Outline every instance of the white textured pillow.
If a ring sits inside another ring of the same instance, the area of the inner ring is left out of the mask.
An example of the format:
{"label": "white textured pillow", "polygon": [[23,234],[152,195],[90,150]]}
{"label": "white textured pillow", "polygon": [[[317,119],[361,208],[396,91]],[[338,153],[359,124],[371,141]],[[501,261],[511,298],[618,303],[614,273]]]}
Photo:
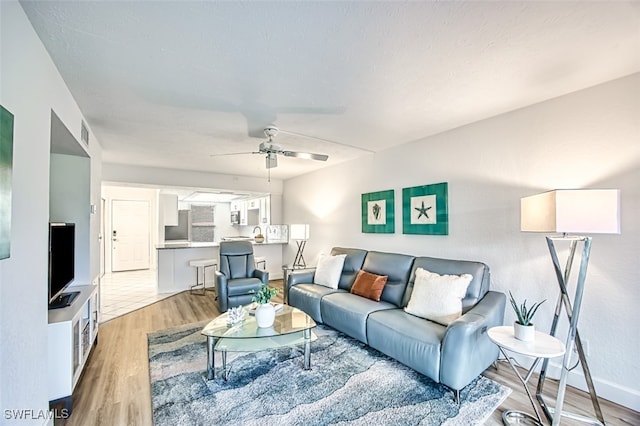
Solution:
{"label": "white textured pillow", "polygon": [[321,254],[318,262],[314,276],[313,283],[336,289],[337,290],[345,259],[347,254],[331,256]]}
{"label": "white textured pillow", "polygon": [[439,323],[447,326],[461,316],[462,312],[462,300],[466,293],[467,288],[473,278],[471,274],[455,275],[440,275],[426,270],[422,268],[418,268],[412,293],[408,304],[404,309],[407,313]]}

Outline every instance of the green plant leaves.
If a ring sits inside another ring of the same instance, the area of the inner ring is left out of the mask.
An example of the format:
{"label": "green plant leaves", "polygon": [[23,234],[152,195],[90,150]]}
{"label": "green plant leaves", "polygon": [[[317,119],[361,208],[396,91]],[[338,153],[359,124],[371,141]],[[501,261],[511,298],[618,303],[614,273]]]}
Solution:
{"label": "green plant leaves", "polygon": [[531,325],[534,316],[538,309],[546,300],[546,299],[538,303],[534,303],[532,307],[527,308],[526,303],[526,298],[521,305],[518,305],[514,297],[509,290],[510,302],[518,318],[517,322],[522,325],[525,326]]}

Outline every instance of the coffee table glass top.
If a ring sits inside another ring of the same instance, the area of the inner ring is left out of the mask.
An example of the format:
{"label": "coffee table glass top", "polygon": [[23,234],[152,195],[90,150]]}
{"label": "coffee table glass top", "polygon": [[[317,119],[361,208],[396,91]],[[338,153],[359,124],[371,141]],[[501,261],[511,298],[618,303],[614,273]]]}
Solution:
{"label": "coffee table glass top", "polygon": [[228,313],[224,313],[213,320],[201,331],[203,335],[211,337],[229,339],[252,339],[279,336],[301,332],[316,327],[315,321],[304,312],[296,308],[287,305],[283,305],[282,309],[276,312],[275,320],[273,326],[268,328],[262,328],[258,327],[254,315],[247,314],[243,322],[230,327],[227,324]]}

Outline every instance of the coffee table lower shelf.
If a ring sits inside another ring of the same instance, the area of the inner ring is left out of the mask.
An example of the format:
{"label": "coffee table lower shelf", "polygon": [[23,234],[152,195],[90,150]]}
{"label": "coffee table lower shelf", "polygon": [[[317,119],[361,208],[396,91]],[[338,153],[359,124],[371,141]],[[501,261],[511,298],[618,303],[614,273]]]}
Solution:
{"label": "coffee table lower shelf", "polygon": [[240,339],[218,338],[207,335],[207,379],[211,380],[215,379],[216,370],[215,363],[215,352],[220,352],[222,360],[222,371],[224,380],[228,380],[230,370],[227,366],[227,352],[256,352],[275,349],[282,347],[289,347],[302,345],[304,349],[304,357],[303,368],[308,371],[311,367],[311,357],[310,344],[317,339],[316,335],[309,329],[303,331],[289,334],[265,337]]}

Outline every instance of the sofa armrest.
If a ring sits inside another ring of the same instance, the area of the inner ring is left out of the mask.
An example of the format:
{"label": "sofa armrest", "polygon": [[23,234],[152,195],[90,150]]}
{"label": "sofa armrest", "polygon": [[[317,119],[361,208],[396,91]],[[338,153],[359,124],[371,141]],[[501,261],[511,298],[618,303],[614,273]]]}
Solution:
{"label": "sofa armrest", "polygon": [[288,280],[287,287],[290,288],[297,284],[306,283],[313,283],[315,272],[315,268],[314,270],[292,271],[288,276]]}
{"label": "sofa armrest", "polygon": [[460,390],[478,376],[498,358],[499,348],[489,340],[487,333],[489,328],[503,324],[506,301],[506,296],[499,292],[489,291],[477,304],[458,319],[449,325],[442,340],[441,357],[440,382],[456,390]]}

